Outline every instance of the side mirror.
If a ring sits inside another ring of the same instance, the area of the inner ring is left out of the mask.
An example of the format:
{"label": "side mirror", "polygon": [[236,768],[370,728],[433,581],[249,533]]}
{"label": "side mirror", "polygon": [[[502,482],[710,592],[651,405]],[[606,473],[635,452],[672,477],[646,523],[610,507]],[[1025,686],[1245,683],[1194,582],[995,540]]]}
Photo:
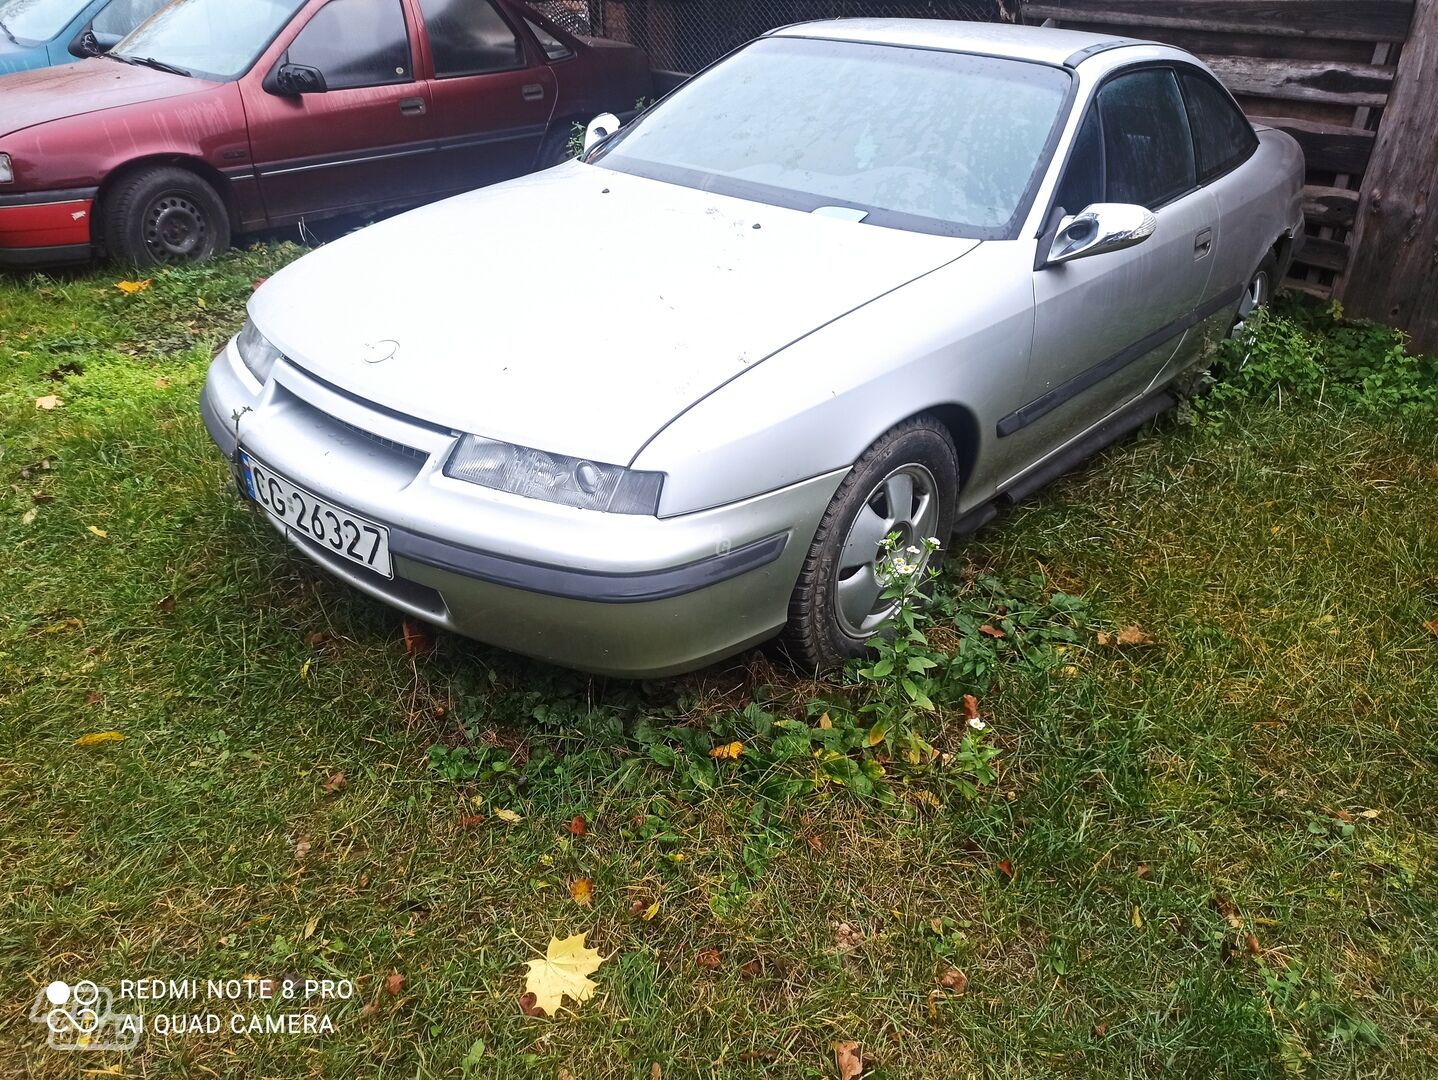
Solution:
{"label": "side mirror", "polygon": [[594,118],[586,127],[583,146],[583,153],[587,153],[594,146],[619,129],[621,125],[619,118],[611,113],[604,113]]}
{"label": "side mirror", "polygon": [[1118,203],[1097,203],[1089,206],[1077,215],[1061,222],[1053,239],[1044,265],[1057,265],[1079,259],[1130,248],[1142,242],[1154,233],[1158,223],[1155,215],[1143,206]]}
{"label": "side mirror", "polygon": [[91,26],[86,26],[69,45],[68,50],[71,55],[81,59],[105,55],[122,39],[117,35],[98,35]]}
{"label": "side mirror", "polygon": [[283,61],[275,67],[263,83],[263,87],[267,92],[281,96],[295,96],[328,92],[324,74],[317,68]]}

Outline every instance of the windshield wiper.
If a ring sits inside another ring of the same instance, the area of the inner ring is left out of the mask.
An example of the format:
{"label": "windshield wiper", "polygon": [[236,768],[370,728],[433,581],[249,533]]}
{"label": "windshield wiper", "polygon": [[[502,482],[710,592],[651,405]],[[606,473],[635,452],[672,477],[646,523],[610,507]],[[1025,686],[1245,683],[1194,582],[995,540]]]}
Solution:
{"label": "windshield wiper", "polygon": [[129,64],[149,67],[156,70],[185,77],[193,77],[193,73],[186,69],[166,63],[151,57],[140,57],[111,52],[105,55]]}
{"label": "windshield wiper", "polygon": [[2,19],[0,22],[0,32],[4,33],[6,37],[10,39],[12,43],[19,44],[18,40],[10,29],[5,24]]}

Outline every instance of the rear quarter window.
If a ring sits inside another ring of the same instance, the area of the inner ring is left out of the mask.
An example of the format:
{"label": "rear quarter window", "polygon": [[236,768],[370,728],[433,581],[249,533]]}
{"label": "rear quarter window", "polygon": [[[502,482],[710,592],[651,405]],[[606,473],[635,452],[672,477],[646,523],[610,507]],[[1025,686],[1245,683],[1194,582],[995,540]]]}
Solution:
{"label": "rear quarter window", "polygon": [[1246,160],[1257,146],[1257,138],[1250,123],[1226,93],[1207,77],[1195,72],[1180,72],[1179,77],[1193,138],[1199,182],[1208,181],[1232,169]]}

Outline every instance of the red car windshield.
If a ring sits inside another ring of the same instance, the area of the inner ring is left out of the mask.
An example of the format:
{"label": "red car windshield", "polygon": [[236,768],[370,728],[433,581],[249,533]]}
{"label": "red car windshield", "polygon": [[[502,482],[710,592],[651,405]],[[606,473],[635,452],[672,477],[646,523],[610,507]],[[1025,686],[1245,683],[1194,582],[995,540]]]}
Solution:
{"label": "red car windshield", "polygon": [[111,53],[119,58],[154,62],[217,81],[228,81],[245,73],[305,2],[301,0],[177,0],[151,17],[120,42]]}

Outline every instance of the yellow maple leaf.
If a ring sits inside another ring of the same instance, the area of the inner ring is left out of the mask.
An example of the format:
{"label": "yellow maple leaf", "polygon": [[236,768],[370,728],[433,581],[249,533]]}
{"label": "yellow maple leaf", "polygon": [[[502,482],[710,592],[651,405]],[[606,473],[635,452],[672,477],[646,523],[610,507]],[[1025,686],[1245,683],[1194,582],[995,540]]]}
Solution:
{"label": "yellow maple leaf", "polygon": [[552,937],[545,957],[527,962],[526,991],[534,995],[534,1007],[553,1017],[567,995],[578,1005],[592,996],[598,985],[587,977],[596,971],[603,961],[598,951],[584,947],[586,933],[581,933],[562,940]]}
{"label": "yellow maple leaf", "polygon": [[575,902],[581,905],[588,905],[592,904],[593,886],[591,879],[584,877],[572,879],[569,885],[570,895]]}
{"label": "yellow maple leaf", "polygon": [[152,282],[149,278],[141,281],[121,281],[116,283],[116,288],[127,295],[132,295],[143,291],[149,288]]}
{"label": "yellow maple leaf", "polygon": [[745,750],[744,743],[737,741],[715,747],[708,752],[710,757],[719,760],[737,760]]}
{"label": "yellow maple leaf", "polygon": [[73,745],[77,747],[90,747],[112,742],[123,741],[126,737],[117,731],[87,733],[76,739]]}

